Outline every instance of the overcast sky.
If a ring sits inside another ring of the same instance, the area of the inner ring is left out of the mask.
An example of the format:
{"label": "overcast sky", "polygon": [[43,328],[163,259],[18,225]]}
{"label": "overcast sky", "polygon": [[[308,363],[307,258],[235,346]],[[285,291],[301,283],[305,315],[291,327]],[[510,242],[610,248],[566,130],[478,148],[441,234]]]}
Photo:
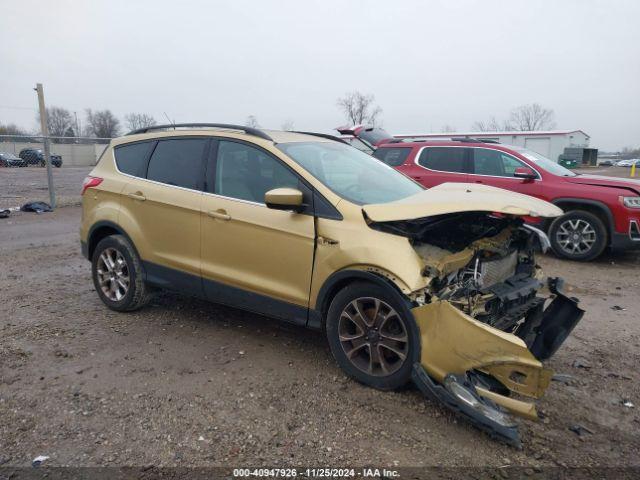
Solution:
{"label": "overcast sky", "polygon": [[467,132],[475,120],[507,118],[511,107],[536,102],[554,110],[558,129],[582,129],[591,135],[594,148],[613,149],[640,144],[640,13],[639,0],[461,1],[203,1],[181,0],[126,1],[0,0],[0,121],[34,129],[37,100],[32,88],[37,81],[44,84],[47,104],[68,108],[84,117],[84,108],[110,109],[120,118],[130,112],[147,112],[163,123],[165,112],[178,123],[192,121],[242,123],[253,114],[264,128],[278,128],[289,119],[301,130],[327,131],[346,122],[335,101],[351,89],[373,94],[383,111],[383,126],[392,133],[426,133],[450,125]]}

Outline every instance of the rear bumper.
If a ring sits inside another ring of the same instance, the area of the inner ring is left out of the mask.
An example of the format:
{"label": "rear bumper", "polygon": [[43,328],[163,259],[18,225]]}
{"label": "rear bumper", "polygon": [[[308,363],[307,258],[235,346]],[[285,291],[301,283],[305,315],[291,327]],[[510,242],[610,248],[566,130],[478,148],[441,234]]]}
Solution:
{"label": "rear bumper", "polygon": [[511,393],[534,399],[541,398],[548,386],[554,372],[543,367],[542,362],[554,354],[583,316],[584,311],[577,306],[577,300],[567,297],[561,292],[562,282],[556,278],[549,281],[549,289],[556,297],[544,311],[541,303],[529,312],[515,334],[507,333],[473,319],[445,301],[438,301],[412,309],[421,337],[421,358],[419,364],[414,365],[413,380],[428,397],[439,401],[483,430],[513,446],[521,446],[516,425],[507,413],[535,420],[537,415],[534,403],[512,398]]}

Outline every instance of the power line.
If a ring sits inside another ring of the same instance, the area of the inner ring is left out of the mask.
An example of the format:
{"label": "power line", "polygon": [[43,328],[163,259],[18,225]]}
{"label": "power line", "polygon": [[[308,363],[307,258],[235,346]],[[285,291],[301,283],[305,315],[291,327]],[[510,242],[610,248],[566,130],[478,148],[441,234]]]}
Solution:
{"label": "power line", "polygon": [[0,105],[0,108],[4,109],[8,109],[25,110],[38,111],[38,109],[28,107],[10,106],[4,105]]}

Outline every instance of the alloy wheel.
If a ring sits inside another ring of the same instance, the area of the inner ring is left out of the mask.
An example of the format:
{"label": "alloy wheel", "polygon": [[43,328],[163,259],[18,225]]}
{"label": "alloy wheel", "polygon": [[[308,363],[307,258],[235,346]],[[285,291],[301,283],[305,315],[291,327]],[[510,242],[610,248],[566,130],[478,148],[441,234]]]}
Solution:
{"label": "alloy wheel", "polygon": [[358,369],[370,375],[377,376],[385,376],[393,374],[401,368],[408,356],[409,348],[409,339],[405,323],[398,313],[389,305],[385,302],[376,298],[366,297],[360,297],[350,302],[343,310],[339,318],[338,327],[339,341],[348,360]]}
{"label": "alloy wheel", "polygon": [[98,259],[96,271],[99,285],[104,295],[111,301],[120,301],[125,297],[129,289],[130,283],[129,267],[122,253],[114,248],[108,248],[103,251]]}
{"label": "alloy wheel", "polygon": [[590,223],[581,219],[567,220],[560,225],[556,233],[557,242],[564,251],[570,254],[583,254],[592,249],[597,239],[596,231]]}

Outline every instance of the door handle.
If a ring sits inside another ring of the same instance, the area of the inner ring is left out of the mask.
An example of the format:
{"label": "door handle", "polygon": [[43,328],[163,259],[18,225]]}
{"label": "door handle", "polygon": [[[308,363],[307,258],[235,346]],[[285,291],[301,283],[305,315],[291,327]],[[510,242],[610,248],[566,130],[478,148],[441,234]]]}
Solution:
{"label": "door handle", "polygon": [[140,192],[136,192],[134,193],[130,193],[129,192],[128,197],[139,201],[145,201],[146,199],[146,197]]}
{"label": "door handle", "polygon": [[208,210],[207,215],[213,218],[222,220],[227,221],[231,219],[231,216],[227,214],[225,210],[221,210],[219,211],[209,211]]}

